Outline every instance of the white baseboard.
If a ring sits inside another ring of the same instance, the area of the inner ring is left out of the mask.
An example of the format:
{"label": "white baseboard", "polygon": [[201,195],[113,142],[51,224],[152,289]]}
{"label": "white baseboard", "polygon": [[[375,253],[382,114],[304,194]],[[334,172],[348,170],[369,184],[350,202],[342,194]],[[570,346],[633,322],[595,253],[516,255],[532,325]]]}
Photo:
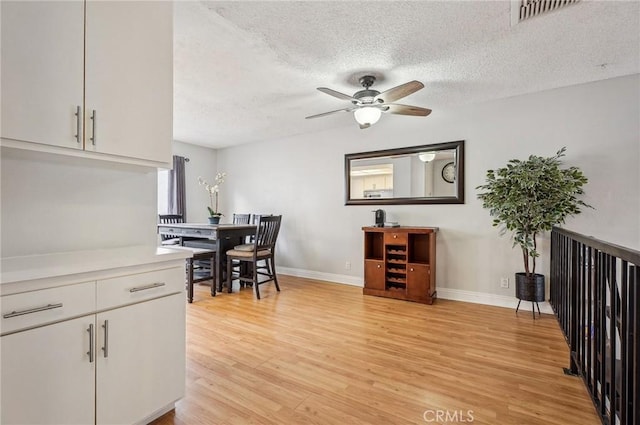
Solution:
{"label": "white baseboard", "polygon": [[[444,299],[502,307],[515,309],[518,304],[518,299],[515,297],[471,291],[439,287],[437,290],[437,297]],[[359,277],[300,269],[283,267],[278,267],[276,271],[280,274],[338,283],[354,286],[363,287],[363,279]],[[541,313],[553,314],[551,306],[546,302],[541,302],[539,305]],[[522,302],[520,306],[520,310],[525,311],[531,311],[532,306],[532,302]]]}
{"label": "white baseboard", "polygon": [[136,425],[142,425],[147,424],[160,417],[172,410],[175,409],[175,402],[174,402],[158,410],[143,420],[137,423]]}
{"label": "white baseboard", "polygon": [[[515,309],[518,304],[518,298],[514,297],[494,294],[447,288],[437,288],[437,294],[438,298],[488,305]],[[547,301],[538,303],[540,308],[540,313],[552,314],[554,313]],[[524,300],[520,305],[519,310],[527,311],[531,311],[532,303]]]}
{"label": "white baseboard", "polygon": [[277,266],[277,270],[278,274],[288,275],[298,277],[302,277],[312,279],[344,284],[355,286],[363,287],[363,277],[358,277],[346,275],[327,273],[315,271],[301,269],[282,267]]}

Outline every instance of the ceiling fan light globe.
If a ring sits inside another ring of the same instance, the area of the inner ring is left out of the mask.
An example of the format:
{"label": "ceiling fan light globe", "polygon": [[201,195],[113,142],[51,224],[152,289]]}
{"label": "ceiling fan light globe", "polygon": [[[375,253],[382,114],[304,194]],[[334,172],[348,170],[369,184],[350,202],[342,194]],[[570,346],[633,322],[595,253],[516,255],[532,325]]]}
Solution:
{"label": "ceiling fan light globe", "polygon": [[380,109],[373,107],[363,107],[354,111],[354,118],[361,126],[366,125],[372,125],[376,123],[380,118],[382,113]]}
{"label": "ceiling fan light globe", "polygon": [[426,163],[431,161],[435,159],[436,155],[434,152],[421,152],[423,153],[419,153],[418,156],[421,161]]}

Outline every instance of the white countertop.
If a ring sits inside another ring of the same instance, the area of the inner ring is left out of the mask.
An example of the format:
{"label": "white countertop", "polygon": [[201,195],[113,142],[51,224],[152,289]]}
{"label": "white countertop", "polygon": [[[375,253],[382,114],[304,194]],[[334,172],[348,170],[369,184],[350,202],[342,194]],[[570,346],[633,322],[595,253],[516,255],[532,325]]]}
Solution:
{"label": "white countertop", "polygon": [[183,260],[192,256],[191,252],[155,246],[134,246],[130,247],[55,253],[40,255],[0,258],[0,285],[20,282],[63,277],[126,267],[152,264],[175,260]]}

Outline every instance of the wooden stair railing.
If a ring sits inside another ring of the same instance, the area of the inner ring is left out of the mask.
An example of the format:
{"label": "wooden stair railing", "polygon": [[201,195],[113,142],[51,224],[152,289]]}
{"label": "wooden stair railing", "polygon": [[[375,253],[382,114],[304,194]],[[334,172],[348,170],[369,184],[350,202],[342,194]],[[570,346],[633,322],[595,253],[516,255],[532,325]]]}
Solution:
{"label": "wooden stair railing", "polygon": [[560,228],[554,228],[551,236],[551,257],[550,302],[570,348],[570,367],[565,371],[582,377],[603,424],[640,425],[640,313],[640,252],[615,245]]}

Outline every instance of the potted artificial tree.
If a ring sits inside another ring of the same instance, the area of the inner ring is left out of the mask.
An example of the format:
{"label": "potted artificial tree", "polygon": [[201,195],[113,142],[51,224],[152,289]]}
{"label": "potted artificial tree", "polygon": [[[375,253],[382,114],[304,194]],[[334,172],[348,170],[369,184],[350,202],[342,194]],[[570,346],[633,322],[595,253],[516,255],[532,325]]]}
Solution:
{"label": "potted artificial tree", "polygon": [[561,168],[561,159],[567,149],[563,147],[556,155],[546,158],[532,155],[525,161],[514,159],[510,160],[505,168],[487,171],[486,183],[476,188],[485,191],[477,195],[483,202],[483,207],[488,209],[493,219],[493,226],[502,226],[501,235],[509,231],[513,233],[513,246],[519,245],[522,251],[525,272],[516,273],[516,295],[519,299],[518,308],[522,300],[536,302],[545,301],[545,288],[544,275],[536,273],[536,259],[539,255],[536,238],[540,233],[550,231],[554,225],[562,224],[567,216],[579,214],[581,206],[591,207],[577,198],[584,193],[582,187],[589,181],[577,167]]}

